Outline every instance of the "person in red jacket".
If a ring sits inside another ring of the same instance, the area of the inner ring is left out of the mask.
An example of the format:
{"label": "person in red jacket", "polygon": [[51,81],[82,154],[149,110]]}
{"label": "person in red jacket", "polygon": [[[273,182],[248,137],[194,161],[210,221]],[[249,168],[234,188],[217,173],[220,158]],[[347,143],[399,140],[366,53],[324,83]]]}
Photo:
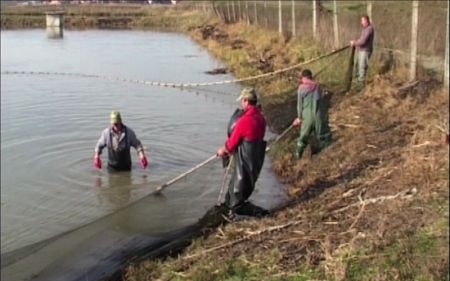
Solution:
{"label": "person in red jacket", "polygon": [[247,201],[254,190],[256,182],[258,178],[264,162],[266,145],[264,138],[266,129],[266,121],[258,105],[258,99],[254,88],[245,88],[238,99],[240,101],[242,109],[235,122],[230,122],[228,130],[229,136],[222,147],[217,150],[217,155],[223,158],[233,155],[235,163],[231,179],[228,190],[225,197],[225,204],[234,214],[258,216],[267,215],[267,211],[259,207],[253,205]]}

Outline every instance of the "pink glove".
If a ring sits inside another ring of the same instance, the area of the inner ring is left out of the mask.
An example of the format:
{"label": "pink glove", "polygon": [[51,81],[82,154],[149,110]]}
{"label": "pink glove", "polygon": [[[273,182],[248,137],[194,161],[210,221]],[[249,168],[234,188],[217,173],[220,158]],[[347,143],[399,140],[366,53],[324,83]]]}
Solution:
{"label": "pink glove", "polygon": [[98,168],[96,169],[101,169],[102,163],[101,164],[101,159],[98,157],[94,157],[94,159],[93,163],[94,167]]}
{"label": "pink glove", "polygon": [[146,158],[145,156],[140,159],[141,165],[142,168],[145,169],[147,167],[148,163]]}

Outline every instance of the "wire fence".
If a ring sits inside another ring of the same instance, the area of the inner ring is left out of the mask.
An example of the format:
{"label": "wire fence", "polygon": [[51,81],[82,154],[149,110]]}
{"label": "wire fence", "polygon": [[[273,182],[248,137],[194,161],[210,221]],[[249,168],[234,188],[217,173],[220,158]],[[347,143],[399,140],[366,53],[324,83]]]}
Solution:
{"label": "wire fence", "polygon": [[374,56],[388,60],[394,60],[396,67],[400,66],[409,68],[409,79],[413,80],[425,75],[430,76],[448,85],[448,29],[449,5],[447,1],[360,1],[312,0],[268,1],[221,0],[217,1],[183,1],[183,3],[206,13],[213,13],[226,23],[242,22],[250,25],[257,25],[270,30],[275,30],[287,37],[292,36],[308,40],[312,39],[316,41],[327,51],[336,49],[348,44],[350,40],[358,38],[361,31],[360,20],[361,16],[366,14],[370,17],[375,29]]}

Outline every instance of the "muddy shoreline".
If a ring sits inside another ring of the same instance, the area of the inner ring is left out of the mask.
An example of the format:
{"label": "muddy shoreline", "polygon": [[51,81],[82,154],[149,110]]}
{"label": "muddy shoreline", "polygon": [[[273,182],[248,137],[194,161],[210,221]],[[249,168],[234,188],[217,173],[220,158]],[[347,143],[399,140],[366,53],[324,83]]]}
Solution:
{"label": "muddy shoreline", "polygon": [[[331,102],[330,121],[335,142],[330,149],[312,158],[306,158],[299,162],[293,161],[291,151],[295,146],[297,132],[291,132],[271,153],[274,169],[282,182],[287,185],[291,200],[285,205],[273,211],[273,215],[265,219],[223,224],[219,222],[203,229],[198,224],[179,240],[167,244],[159,251],[142,251],[142,256],[110,276],[115,280],[228,280],[232,278],[266,280],[399,280],[403,281],[424,278],[428,280],[448,280],[448,152],[448,146],[441,143],[442,135],[448,136],[448,93],[432,80],[423,81],[405,89],[404,69],[391,69],[387,72],[378,71],[379,61],[374,59],[368,84],[363,91],[345,93],[331,76],[343,70],[344,60],[335,64],[330,71],[317,79],[333,89]],[[321,54],[320,47],[302,45],[296,40],[240,23],[227,25],[213,18],[202,18],[198,13],[195,23],[188,21],[176,30],[186,33],[224,63],[229,71],[239,78],[279,69]],[[263,81],[256,86],[266,98],[264,105],[275,132],[283,131],[295,112],[294,99],[289,94],[295,87],[295,71],[273,81]],[[202,257],[193,261],[192,256]],[[348,60],[347,52],[342,55]]]}

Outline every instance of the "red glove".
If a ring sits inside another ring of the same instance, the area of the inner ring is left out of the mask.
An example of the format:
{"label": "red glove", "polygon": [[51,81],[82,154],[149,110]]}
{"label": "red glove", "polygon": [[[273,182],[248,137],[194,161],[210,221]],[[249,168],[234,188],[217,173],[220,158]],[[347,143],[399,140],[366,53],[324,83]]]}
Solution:
{"label": "red glove", "polygon": [[101,169],[102,164],[101,161],[100,157],[94,157],[94,159],[93,163],[94,167],[98,168],[96,169]]}
{"label": "red glove", "polygon": [[145,156],[140,159],[141,165],[141,166],[144,170],[147,166],[148,164],[148,162]]}

